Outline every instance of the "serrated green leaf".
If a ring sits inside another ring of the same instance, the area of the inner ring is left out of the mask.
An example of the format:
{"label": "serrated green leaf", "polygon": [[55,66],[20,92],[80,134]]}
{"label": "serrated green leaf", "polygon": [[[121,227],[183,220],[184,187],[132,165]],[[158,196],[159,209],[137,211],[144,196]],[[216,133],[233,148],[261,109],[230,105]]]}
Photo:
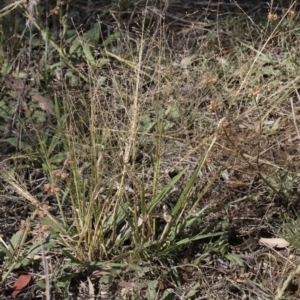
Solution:
{"label": "serrated green leaf", "polygon": [[85,33],[83,34],[84,38],[88,40],[88,42],[94,46],[97,46],[99,44],[99,40],[101,32],[101,28],[99,24],[97,23],[95,24],[94,24],[93,28],[89,30]]}
{"label": "serrated green leaf", "polygon": [[9,244],[9,248],[13,251],[17,248],[27,235],[27,231],[23,229],[21,229],[14,234],[10,240]]}

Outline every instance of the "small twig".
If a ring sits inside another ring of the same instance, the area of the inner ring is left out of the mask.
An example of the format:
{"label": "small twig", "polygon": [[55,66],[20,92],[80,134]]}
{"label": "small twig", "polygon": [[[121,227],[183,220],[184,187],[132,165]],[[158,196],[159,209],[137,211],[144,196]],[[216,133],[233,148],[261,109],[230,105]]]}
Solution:
{"label": "small twig", "polygon": [[[296,119],[294,107],[293,98],[291,97],[290,99],[292,111],[294,124],[298,137],[299,140],[300,138],[300,133],[298,129]],[[296,90],[295,84],[293,85],[299,101],[300,101],[300,96],[297,89]]]}
{"label": "small twig", "polygon": [[276,294],[274,300],[280,300],[282,297],[285,291],[288,287],[288,286],[293,279],[294,277],[299,276],[300,270],[300,265],[299,265],[291,272],[287,278],[283,283],[281,287],[280,286]]}
{"label": "small twig", "polygon": [[45,279],[45,286],[46,300],[50,300],[51,299],[50,294],[50,287],[49,272],[47,258],[45,254],[44,243],[44,236],[42,230],[42,225],[40,222],[39,227],[39,235],[41,242],[41,243],[42,261],[44,269]]}
{"label": "small twig", "polygon": [[113,58],[114,58],[120,62],[125,64],[127,65],[136,71],[140,74],[144,75],[150,79],[153,80],[153,75],[151,75],[147,73],[142,70],[141,71],[141,67],[138,63],[138,65],[136,65],[130,61],[127,60],[122,58],[119,56],[107,50],[105,50],[105,54]]}

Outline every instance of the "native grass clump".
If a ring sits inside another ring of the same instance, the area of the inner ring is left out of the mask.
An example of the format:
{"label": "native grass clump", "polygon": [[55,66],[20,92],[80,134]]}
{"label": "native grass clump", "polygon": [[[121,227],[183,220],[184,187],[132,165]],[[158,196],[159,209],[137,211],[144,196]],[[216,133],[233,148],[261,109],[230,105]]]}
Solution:
{"label": "native grass clump", "polygon": [[[296,205],[298,175],[298,156],[295,142],[299,137],[297,116],[299,100],[297,85],[299,81],[297,48],[298,36],[298,15],[292,6],[278,15],[275,10],[263,15],[256,21],[244,12],[233,19],[224,15],[220,18],[197,18],[195,13],[181,13],[177,2],[170,5],[176,13],[165,6],[141,4],[132,6],[120,3],[111,10],[108,3],[101,3],[103,9],[88,16],[78,13],[76,5],[61,3],[50,8],[35,1],[18,1],[1,9],[0,55],[2,88],[0,104],[2,200],[8,216],[19,223],[1,238],[2,284],[21,270],[45,273],[46,279],[35,279],[35,290],[45,290],[48,299],[56,293],[67,298],[70,293],[80,293],[73,283],[86,280],[90,281],[89,295],[95,295],[95,288],[108,287],[121,280],[120,295],[137,299],[143,295],[148,299],[166,299],[170,295],[163,277],[178,288],[186,284],[185,278],[193,271],[197,278],[188,291],[183,289],[179,292],[184,299],[207,295],[217,299],[217,292],[205,282],[201,268],[207,264],[217,264],[217,255],[230,270],[234,266],[244,269],[249,267],[237,250],[247,237],[282,234],[289,239],[291,232],[290,222],[297,222],[294,215],[281,232],[275,229],[280,223],[275,214],[282,211],[288,214]],[[256,292],[265,298],[275,294],[276,290],[263,275],[256,281],[265,285]],[[251,296],[249,285],[243,284],[234,292]],[[261,218],[261,227],[248,223],[251,218]],[[254,251],[258,245],[250,241],[246,249]],[[54,263],[60,257],[64,257],[59,269]],[[19,21],[9,25],[12,15]],[[284,285],[277,296],[287,290]],[[263,226],[269,226],[266,233]],[[138,284],[131,283],[138,278]]]}

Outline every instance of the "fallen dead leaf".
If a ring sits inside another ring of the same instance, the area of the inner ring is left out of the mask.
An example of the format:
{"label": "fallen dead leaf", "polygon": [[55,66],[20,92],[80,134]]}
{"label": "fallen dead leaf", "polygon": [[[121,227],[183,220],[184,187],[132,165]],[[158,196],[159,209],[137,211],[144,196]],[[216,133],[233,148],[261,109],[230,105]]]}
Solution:
{"label": "fallen dead leaf", "polygon": [[32,102],[38,104],[41,109],[45,111],[49,114],[53,115],[54,113],[54,106],[52,101],[50,97],[46,95],[47,96],[45,96],[38,94],[34,94],[36,95],[32,95],[31,98]]}
{"label": "fallen dead leaf", "polygon": [[7,81],[6,82],[7,87],[12,89],[16,91],[20,91],[25,90],[26,85],[24,80],[22,79],[16,78],[11,79],[13,80]]}
{"label": "fallen dead leaf", "polygon": [[[27,255],[27,258],[34,261],[42,261],[45,257],[45,259],[49,259],[52,257],[50,256],[46,256],[44,257],[40,255],[35,255],[32,257],[31,255]],[[39,277],[40,280],[42,277]]]}
{"label": "fallen dead leaf", "polygon": [[295,275],[299,276],[300,274],[300,265],[298,265],[294,273],[295,273]]}
{"label": "fallen dead leaf", "polygon": [[13,290],[12,297],[14,298],[20,293],[23,288],[27,286],[31,279],[31,275],[27,275],[29,274],[25,275],[20,275],[18,279],[15,282],[13,288],[14,286],[14,292]]}
{"label": "fallen dead leaf", "polygon": [[145,283],[129,282],[128,282],[123,281],[118,283],[118,286],[122,288],[135,288],[142,289],[147,288],[147,284]]}
{"label": "fallen dead leaf", "polygon": [[94,286],[92,282],[89,277],[87,277],[89,288],[89,299],[91,299],[91,300],[95,299],[95,291]]}
{"label": "fallen dead leaf", "polygon": [[185,57],[181,60],[180,64],[182,68],[187,68],[187,66],[191,65],[195,59],[196,57],[196,55],[190,55],[192,56]]}
{"label": "fallen dead leaf", "polygon": [[122,298],[122,299],[126,300],[127,299],[131,299],[131,297],[133,293],[133,289],[129,287],[125,287],[127,288],[122,288],[120,293]]}
{"label": "fallen dead leaf", "polygon": [[229,187],[234,188],[246,187],[250,185],[247,183],[241,182],[243,181],[234,180],[230,181],[232,180],[228,180],[227,182],[226,180],[226,183]]}
{"label": "fallen dead leaf", "polygon": [[96,270],[98,271],[94,271],[91,276],[91,279],[100,278],[100,277],[110,275],[110,272],[106,271]]}
{"label": "fallen dead leaf", "polygon": [[209,86],[217,82],[218,80],[218,78],[216,77],[212,77],[208,76],[208,77],[202,80],[201,83],[203,85],[207,85]]}
{"label": "fallen dead leaf", "polygon": [[52,15],[58,15],[60,10],[60,6],[56,6],[54,9],[50,10],[50,11],[47,17],[50,17]]}
{"label": "fallen dead leaf", "polygon": [[289,246],[291,244],[284,239],[282,238],[260,238],[259,242],[261,245],[265,245],[272,248],[284,248]]}

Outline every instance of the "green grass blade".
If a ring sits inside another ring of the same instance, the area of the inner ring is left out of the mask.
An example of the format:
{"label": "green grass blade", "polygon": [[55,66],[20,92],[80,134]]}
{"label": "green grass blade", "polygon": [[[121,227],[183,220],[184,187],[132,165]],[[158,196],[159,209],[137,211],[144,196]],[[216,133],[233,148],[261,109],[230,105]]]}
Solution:
{"label": "green grass blade", "polygon": [[154,211],[154,210],[158,204],[159,204],[166,194],[170,191],[183,175],[186,172],[187,168],[188,167],[186,167],[170,181],[158,195],[154,198],[149,207],[147,212],[149,214]]}

